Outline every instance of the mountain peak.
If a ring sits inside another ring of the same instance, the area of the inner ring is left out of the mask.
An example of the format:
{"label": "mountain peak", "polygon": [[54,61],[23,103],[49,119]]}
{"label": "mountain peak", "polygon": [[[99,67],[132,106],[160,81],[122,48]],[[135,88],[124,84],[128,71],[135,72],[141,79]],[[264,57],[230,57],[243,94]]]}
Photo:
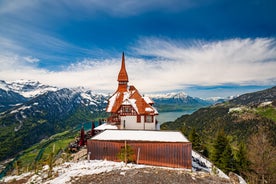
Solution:
{"label": "mountain peak", "polygon": [[146,95],[152,98],[158,98],[158,99],[162,98],[166,99],[171,98],[176,98],[174,99],[178,98],[183,99],[183,98],[187,98],[188,96],[185,92],[181,91],[182,92],[174,92],[168,93],[152,94],[151,94]]}
{"label": "mountain peak", "polygon": [[42,84],[38,81],[34,81],[30,80],[20,79],[21,80],[17,80],[9,82],[1,80],[0,83],[0,88],[7,91],[13,91],[27,98],[32,98],[45,93],[49,91],[56,91],[59,89],[56,87]]}

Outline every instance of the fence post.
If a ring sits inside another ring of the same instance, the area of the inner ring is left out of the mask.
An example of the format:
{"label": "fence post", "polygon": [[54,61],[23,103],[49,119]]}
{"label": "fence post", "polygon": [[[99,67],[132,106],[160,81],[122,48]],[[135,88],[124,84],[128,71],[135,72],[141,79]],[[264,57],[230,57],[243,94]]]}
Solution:
{"label": "fence post", "polygon": [[90,158],[91,152],[89,152],[88,155],[88,163],[90,163]]}
{"label": "fence post", "polygon": [[137,162],[136,160],[137,164],[139,164],[139,160],[140,152],[140,146],[138,149],[137,158]]}
{"label": "fence post", "polygon": [[126,139],[125,141],[125,154],[124,152],[125,160],[125,165],[127,165],[127,148]]}

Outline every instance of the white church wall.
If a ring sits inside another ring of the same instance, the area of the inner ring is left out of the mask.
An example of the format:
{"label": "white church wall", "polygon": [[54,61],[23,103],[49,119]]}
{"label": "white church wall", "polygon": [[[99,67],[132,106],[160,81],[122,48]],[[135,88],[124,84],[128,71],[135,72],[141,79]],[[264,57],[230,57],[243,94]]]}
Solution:
{"label": "white church wall", "polygon": [[155,117],[154,120],[154,122],[153,122],[151,123],[144,122],[144,116],[141,116],[141,122],[139,123],[137,123],[137,116],[121,116],[121,124],[120,129],[128,129],[145,130],[154,130],[156,129],[155,122]]}

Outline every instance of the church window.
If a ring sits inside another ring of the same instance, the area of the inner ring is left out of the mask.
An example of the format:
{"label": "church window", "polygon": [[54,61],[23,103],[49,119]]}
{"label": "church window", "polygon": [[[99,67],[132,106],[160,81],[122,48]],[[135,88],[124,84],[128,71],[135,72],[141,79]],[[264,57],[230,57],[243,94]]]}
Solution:
{"label": "church window", "polygon": [[148,123],[152,123],[153,121],[153,116],[147,115],[145,117],[145,122]]}
{"label": "church window", "polygon": [[140,123],[141,121],[141,116],[139,115],[137,115],[137,123]]}

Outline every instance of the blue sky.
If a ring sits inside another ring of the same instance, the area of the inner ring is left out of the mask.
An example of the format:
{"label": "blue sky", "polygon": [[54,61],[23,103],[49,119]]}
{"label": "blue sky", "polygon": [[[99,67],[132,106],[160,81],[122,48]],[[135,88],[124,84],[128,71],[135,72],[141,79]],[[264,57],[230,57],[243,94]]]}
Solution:
{"label": "blue sky", "polygon": [[146,1],[136,0],[47,0],[0,0],[0,79],[10,81],[20,79],[38,80],[43,83],[63,87],[71,87],[82,86],[96,91],[113,92],[117,86],[117,76],[120,66],[122,50],[126,56],[126,66],[129,74],[130,84],[134,85],[143,93],[156,93],[176,91],[186,91],[189,95],[202,97],[235,95],[270,87],[276,85],[276,3],[272,0],[150,0]]}

